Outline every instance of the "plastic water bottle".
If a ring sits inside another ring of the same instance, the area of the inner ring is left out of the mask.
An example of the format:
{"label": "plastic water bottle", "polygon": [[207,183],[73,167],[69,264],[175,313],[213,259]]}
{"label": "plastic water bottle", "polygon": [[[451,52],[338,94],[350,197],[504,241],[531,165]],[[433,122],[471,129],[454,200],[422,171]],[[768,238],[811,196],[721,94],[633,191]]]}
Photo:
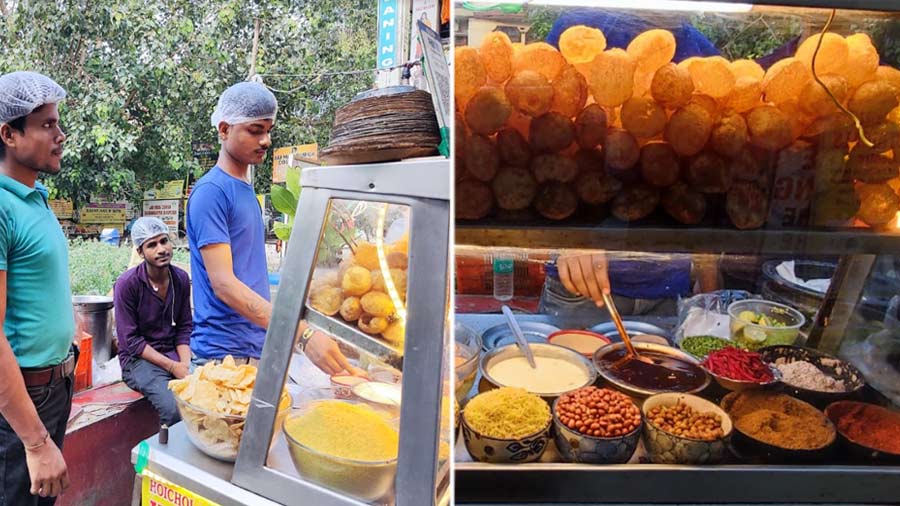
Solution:
{"label": "plastic water bottle", "polygon": [[514,256],[508,252],[499,252],[493,255],[492,263],[493,265],[493,295],[496,300],[505,301],[512,299],[514,291]]}

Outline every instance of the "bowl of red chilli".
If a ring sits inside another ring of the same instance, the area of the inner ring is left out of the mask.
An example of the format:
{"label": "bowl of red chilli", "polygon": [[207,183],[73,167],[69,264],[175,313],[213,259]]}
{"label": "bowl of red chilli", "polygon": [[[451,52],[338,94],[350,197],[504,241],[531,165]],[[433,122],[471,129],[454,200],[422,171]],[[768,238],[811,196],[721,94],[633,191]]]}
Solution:
{"label": "bowl of red chilli", "polygon": [[852,457],[868,463],[875,462],[896,464],[900,462],[900,413],[872,404],[853,401],[839,401],[831,404],[825,409],[825,414],[836,427],[840,443]]}

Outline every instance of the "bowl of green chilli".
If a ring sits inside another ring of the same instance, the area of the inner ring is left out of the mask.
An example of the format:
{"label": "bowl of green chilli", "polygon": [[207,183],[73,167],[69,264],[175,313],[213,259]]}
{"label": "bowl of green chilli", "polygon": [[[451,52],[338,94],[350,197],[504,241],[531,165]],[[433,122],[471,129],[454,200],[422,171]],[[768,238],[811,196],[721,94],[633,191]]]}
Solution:
{"label": "bowl of green chilli", "polygon": [[729,347],[741,347],[738,343],[715,336],[707,335],[698,335],[696,336],[690,336],[686,337],[679,342],[679,348],[683,351],[693,356],[699,360],[705,359],[710,353]]}

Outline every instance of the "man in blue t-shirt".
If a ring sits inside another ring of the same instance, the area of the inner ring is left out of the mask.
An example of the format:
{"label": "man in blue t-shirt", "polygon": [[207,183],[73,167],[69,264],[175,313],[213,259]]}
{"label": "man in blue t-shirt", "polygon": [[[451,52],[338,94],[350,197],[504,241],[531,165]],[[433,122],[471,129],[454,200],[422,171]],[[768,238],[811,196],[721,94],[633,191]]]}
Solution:
{"label": "man in blue t-shirt", "polygon": [[67,241],[48,203],[48,190],[36,180],[42,174],[56,175],[60,172],[65,135],[60,126],[57,104],[67,95],[60,86],[48,77],[32,72],[15,72],[0,76],[0,506],[50,506],[69,485],[67,467],[61,452],[71,405],[74,383],[75,354],[72,346],[75,329],[69,278]]}
{"label": "man in blue t-shirt", "polygon": [[[187,206],[187,226],[191,257],[195,314],[191,345],[195,365],[230,355],[240,361],[249,362],[259,360],[271,314],[271,308],[265,248],[265,232],[261,209],[252,185],[248,179],[249,166],[261,163],[271,144],[270,132],[273,128],[277,110],[277,100],[269,90],[259,83],[243,82],[232,86],[223,93],[211,118],[212,125],[217,128],[221,146],[217,163],[194,187]],[[347,372],[361,375],[347,360],[330,337],[300,321],[301,347],[313,363],[328,374]]]}

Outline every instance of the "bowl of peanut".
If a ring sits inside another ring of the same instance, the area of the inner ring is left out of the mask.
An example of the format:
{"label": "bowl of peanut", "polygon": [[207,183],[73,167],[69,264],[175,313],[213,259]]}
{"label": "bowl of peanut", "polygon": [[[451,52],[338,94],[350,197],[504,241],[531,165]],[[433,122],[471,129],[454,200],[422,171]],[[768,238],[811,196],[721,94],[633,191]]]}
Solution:
{"label": "bowl of peanut", "polygon": [[562,395],[553,404],[553,420],[555,428],[555,440],[558,451],[565,461],[576,463],[609,464],[626,463],[631,459],[639,443],[642,424],[641,413],[637,406],[627,395],[611,390],[588,386]]}
{"label": "bowl of peanut", "polygon": [[681,393],[666,393],[653,396],[645,400],[642,410],[645,421],[643,435],[644,445],[652,462],[666,464],[714,464],[723,460],[727,452],[728,440],[732,432],[732,422],[726,412],[711,402],[693,395]]}

